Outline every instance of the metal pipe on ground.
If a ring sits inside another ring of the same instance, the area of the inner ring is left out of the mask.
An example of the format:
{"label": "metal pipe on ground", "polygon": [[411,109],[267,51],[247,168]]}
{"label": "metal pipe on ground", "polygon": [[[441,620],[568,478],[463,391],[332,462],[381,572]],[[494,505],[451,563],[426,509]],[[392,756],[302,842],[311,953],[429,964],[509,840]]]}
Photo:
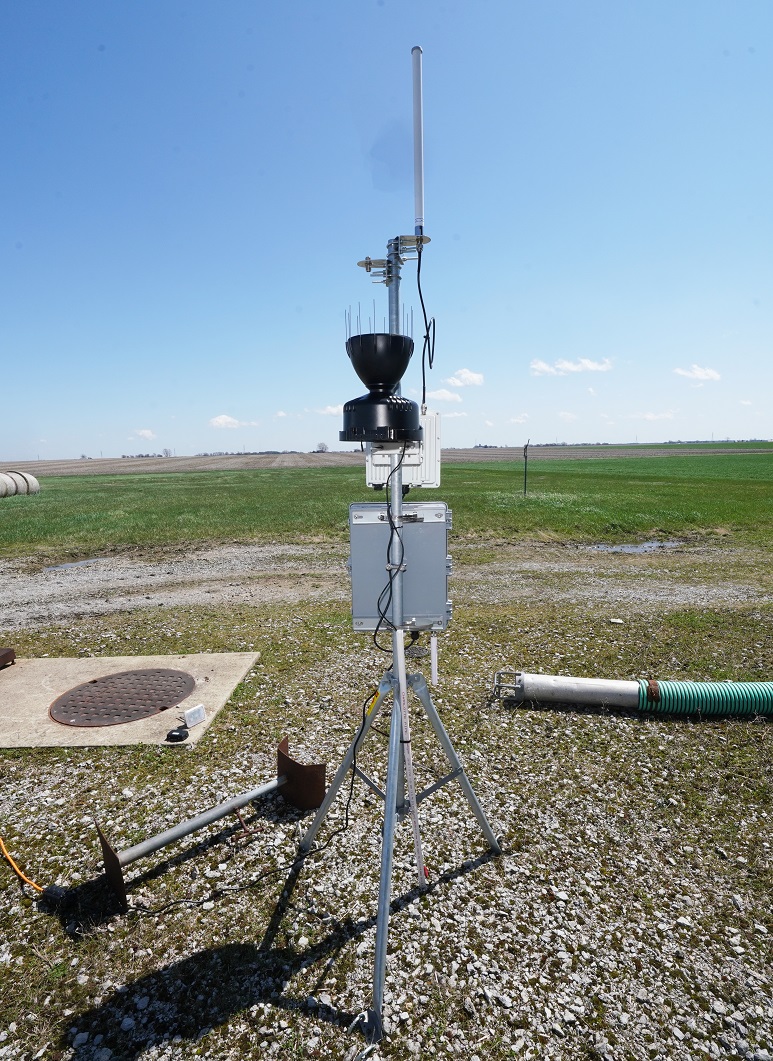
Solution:
{"label": "metal pipe on ground", "polygon": [[255,789],[236,796],[123,851],[117,851],[110,845],[99,824],[95,822],[102,849],[106,877],[123,909],[129,907],[123,873],[124,867],[195,832],[262,797],[277,791],[287,800],[300,809],[305,810],[318,808],[324,799],[326,764],[299,764],[288,755],[288,740],[284,737],[277,751],[277,778]]}
{"label": "metal pipe on ground", "polygon": [[558,703],[614,707],[666,715],[698,715],[716,717],[773,717],[773,682],[721,682],[657,681],[653,679],[640,679],[631,681],[530,674],[526,672],[501,670],[495,673],[493,697],[517,702]]}
{"label": "metal pipe on ground", "polygon": [[[495,681],[495,696],[497,687],[508,689],[505,698],[522,701],[574,703],[584,705],[606,705],[623,708],[636,709],[639,703],[639,685],[638,681],[609,680],[533,674],[525,672],[509,672],[499,671]],[[509,681],[503,681],[505,675]]]}

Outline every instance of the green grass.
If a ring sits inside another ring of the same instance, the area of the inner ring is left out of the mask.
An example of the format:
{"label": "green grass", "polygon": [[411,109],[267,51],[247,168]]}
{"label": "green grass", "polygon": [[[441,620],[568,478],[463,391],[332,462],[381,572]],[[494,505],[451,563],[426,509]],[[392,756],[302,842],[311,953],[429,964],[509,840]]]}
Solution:
{"label": "green grass", "polygon": [[[499,532],[506,537],[518,533],[579,541],[605,541],[636,540],[649,535],[656,537],[733,532],[755,542],[770,541],[773,522],[773,454],[736,454],[676,457],[620,458],[530,463],[526,498],[523,494],[523,464],[481,466],[464,479],[464,465],[452,469],[469,489],[450,499],[458,529],[486,535]],[[476,524],[485,522],[480,532]]]}
{"label": "green grass", "polygon": [[43,479],[41,493],[33,497],[10,498],[0,512],[0,555],[25,555],[90,556],[134,548],[183,546],[207,541],[248,540],[291,541],[318,537],[343,538],[346,532],[348,503],[365,492],[362,472],[345,469],[341,471],[291,470],[251,471],[57,478]]}
{"label": "green grass", "polygon": [[[767,545],[773,536],[773,453],[745,453],[741,450],[727,454],[530,462],[527,497],[523,496],[522,462],[444,465],[441,491],[416,491],[412,500],[445,500],[453,511],[456,537],[514,540],[520,537],[578,541],[620,541],[707,534],[733,535],[736,541]],[[181,547],[204,542],[346,540],[348,504],[383,497],[365,489],[363,468],[347,469],[288,469],[171,474],[44,478],[39,496],[5,498],[0,504],[0,556],[78,559],[120,550]]]}

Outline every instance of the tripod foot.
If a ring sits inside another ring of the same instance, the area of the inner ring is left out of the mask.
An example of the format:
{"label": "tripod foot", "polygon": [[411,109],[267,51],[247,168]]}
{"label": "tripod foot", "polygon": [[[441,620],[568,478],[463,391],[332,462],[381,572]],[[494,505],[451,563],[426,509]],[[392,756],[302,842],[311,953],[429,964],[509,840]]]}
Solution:
{"label": "tripod foot", "polygon": [[372,1009],[363,1014],[365,1020],[362,1020],[360,1026],[365,1038],[368,1043],[372,1045],[381,1041],[384,1035],[384,1029],[381,1015]]}

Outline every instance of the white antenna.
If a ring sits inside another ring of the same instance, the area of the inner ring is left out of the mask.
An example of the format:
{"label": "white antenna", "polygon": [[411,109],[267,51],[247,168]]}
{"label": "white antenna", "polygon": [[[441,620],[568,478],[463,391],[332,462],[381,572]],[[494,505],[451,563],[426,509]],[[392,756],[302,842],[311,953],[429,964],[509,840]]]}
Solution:
{"label": "white antenna", "polygon": [[412,50],[413,96],[414,165],[415,230],[415,236],[423,236],[424,218],[424,169],[423,146],[423,102],[422,79],[422,50],[420,46],[414,46]]}

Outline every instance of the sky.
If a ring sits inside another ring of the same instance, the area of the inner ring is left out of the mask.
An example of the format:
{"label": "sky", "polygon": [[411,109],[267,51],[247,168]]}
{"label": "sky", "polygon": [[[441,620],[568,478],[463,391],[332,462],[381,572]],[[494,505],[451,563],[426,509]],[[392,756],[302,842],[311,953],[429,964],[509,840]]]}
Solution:
{"label": "sky", "polygon": [[[387,294],[356,262],[385,256],[388,239],[414,232],[411,47],[423,47],[426,234],[421,277],[428,313],[436,319],[436,357],[428,379],[428,406],[441,413],[443,447],[773,437],[773,6],[769,0],[363,0],[139,0],[135,3],[27,0],[0,6],[0,462],[134,454],[355,448],[338,440],[344,402],[365,392],[345,353],[347,312],[366,331],[385,329]],[[415,262],[403,267],[402,304],[421,346]],[[417,351],[402,381],[404,395],[420,397],[421,367]]]}

